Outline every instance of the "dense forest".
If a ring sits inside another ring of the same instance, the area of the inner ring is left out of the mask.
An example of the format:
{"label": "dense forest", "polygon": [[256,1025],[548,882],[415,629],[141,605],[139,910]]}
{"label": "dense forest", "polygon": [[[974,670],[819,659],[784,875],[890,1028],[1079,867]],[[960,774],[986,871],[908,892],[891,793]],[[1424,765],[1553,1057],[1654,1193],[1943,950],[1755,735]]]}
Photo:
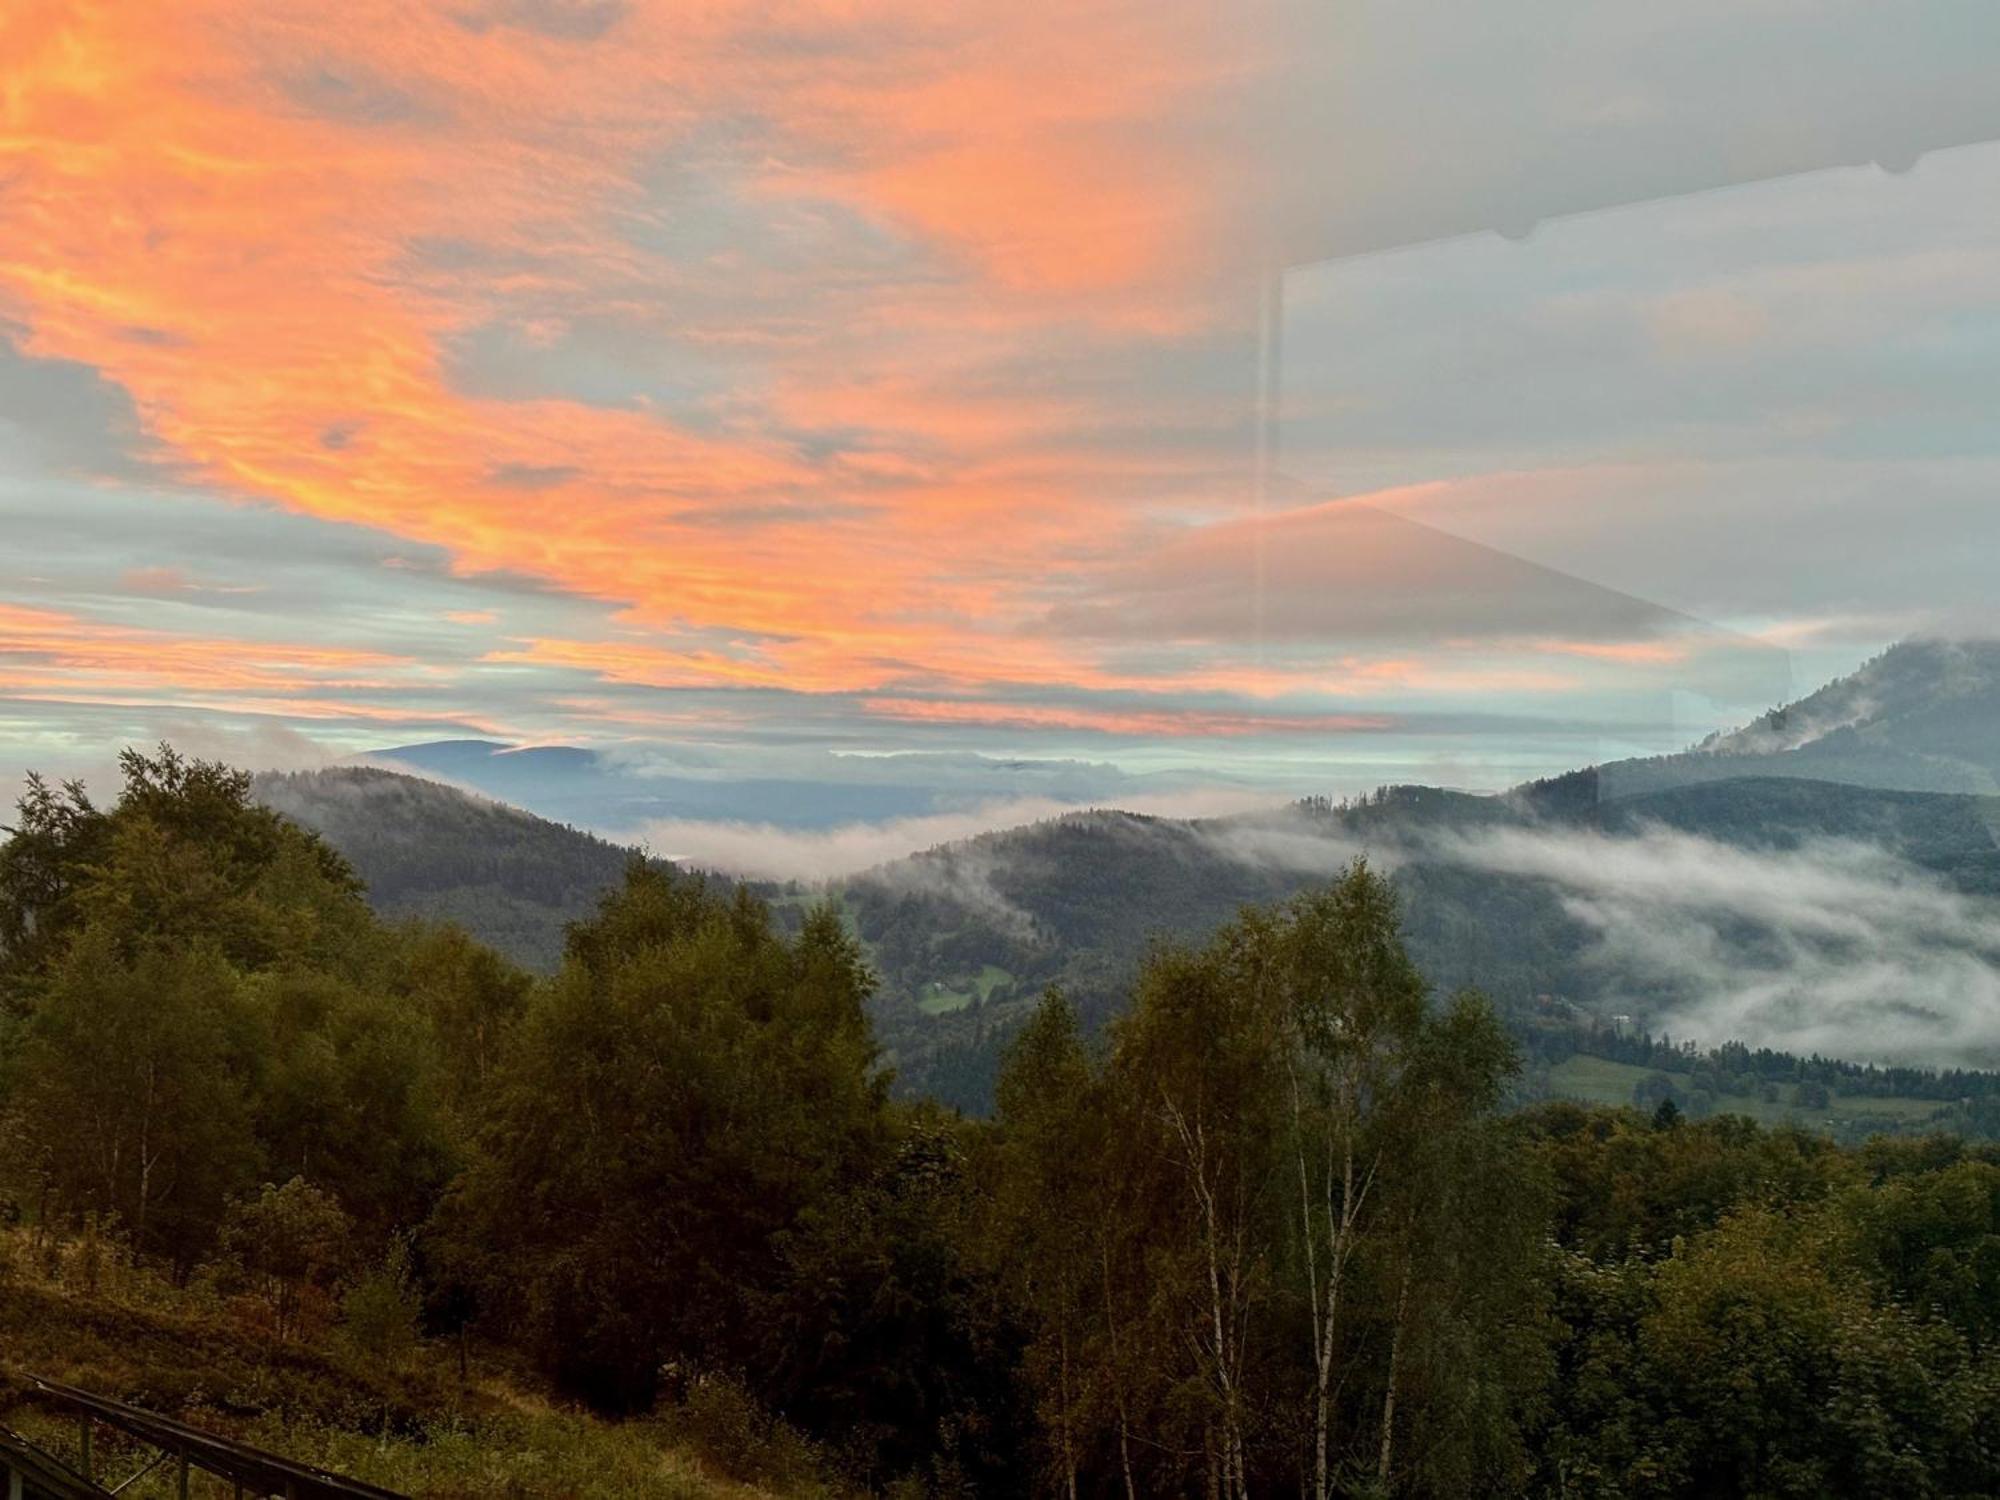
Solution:
{"label": "dense forest", "polygon": [[[254,801],[247,775],[162,751],[125,754],[122,794],[102,808],[80,787],[31,784],[0,855],[0,1197],[35,1253],[0,1280],[7,1343],[61,1357],[39,1280],[114,1259],[254,1326],[283,1378],[207,1365],[179,1391],[248,1414],[294,1399],[345,1348],[374,1361],[500,1361],[643,1448],[695,1411],[720,1409],[824,1493],[1095,1496],[1968,1496],[2000,1491],[2000,1149],[1947,1134],[1850,1144],[1662,1096],[1650,1110],[1548,1103],[1508,1110],[1526,1070],[1559,1064],[1561,1019],[1524,1041],[1476,990],[1435,990],[1406,947],[1396,888],[1363,861],[1193,936],[1163,932],[1102,1024],[1058,988],[1022,1002],[984,1119],[897,1094],[870,1021],[877,976],[839,912],[823,905],[782,921],[755,893],[637,860],[567,936],[553,973],[535,977],[448,926],[381,920],[332,846]],[[467,1440],[356,1400],[323,1408],[359,1435],[349,1457]],[[589,1492],[547,1464],[541,1480],[426,1481],[425,1494],[640,1493],[635,1482]],[[1637,1066],[1687,1072],[1671,1042],[1627,1037]],[[1781,1064],[1745,1052],[1726,1067],[1761,1085]],[[110,1394],[171,1399],[162,1382]]]}

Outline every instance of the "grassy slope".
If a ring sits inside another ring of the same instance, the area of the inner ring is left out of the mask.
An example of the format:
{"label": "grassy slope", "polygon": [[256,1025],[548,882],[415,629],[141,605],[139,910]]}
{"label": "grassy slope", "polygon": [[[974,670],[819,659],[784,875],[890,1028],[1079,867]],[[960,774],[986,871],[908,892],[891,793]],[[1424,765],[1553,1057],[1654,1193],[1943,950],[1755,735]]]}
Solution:
{"label": "grassy slope", "polygon": [[[1728,1095],[1717,1098],[1716,1112],[1746,1115],[1765,1124],[1794,1123],[1811,1126],[1818,1123],[1869,1118],[1922,1121],[1945,1108],[1939,1101],[1891,1096],[1882,1097],[1833,1095],[1825,1109],[1803,1111],[1789,1102],[1783,1090],[1776,1102],[1749,1095]],[[1626,1107],[1633,1103],[1634,1087],[1656,1070],[1601,1058],[1576,1055],[1549,1069],[1549,1087],[1555,1096],[1595,1104]],[[1664,1074],[1684,1089],[1693,1089],[1692,1076],[1672,1072]]]}
{"label": "grassy slope", "polygon": [[1008,970],[986,963],[977,975],[968,979],[963,975],[936,982],[919,999],[918,1008],[928,1015],[946,1014],[965,1008],[976,1000],[984,1002],[997,986],[1012,982],[1014,977]]}
{"label": "grassy slope", "polygon": [[[177,1289],[152,1273],[107,1262],[92,1282],[74,1245],[51,1267],[19,1231],[0,1231],[0,1402],[7,1423],[73,1464],[79,1455],[75,1419],[20,1402],[30,1373],[76,1385],[417,1497],[655,1497],[659,1500],[746,1500],[755,1496],[827,1496],[830,1492],[806,1475],[809,1459],[796,1447],[751,1431],[741,1417],[696,1428],[686,1416],[613,1424],[558,1406],[515,1373],[478,1359],[462,1386],[449,1351],[425,1348],[399,1366],[364,1357],[330,1329],[309,1347],[274,1344],[244,1307],[195,1290]],[[151,1455],[102,1430],[94,1442],[99,1476],[123,1479]],[[135,1500],[174,1493],[165,1467],[121,1493]],[[768,1488],[730,1478],[723,1470],[769,1478]]]}

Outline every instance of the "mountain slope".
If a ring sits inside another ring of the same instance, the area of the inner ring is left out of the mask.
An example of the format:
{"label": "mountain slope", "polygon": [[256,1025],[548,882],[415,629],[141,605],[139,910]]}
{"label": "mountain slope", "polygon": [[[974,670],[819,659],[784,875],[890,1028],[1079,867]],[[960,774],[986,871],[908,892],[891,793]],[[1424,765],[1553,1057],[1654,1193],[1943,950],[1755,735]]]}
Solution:
{"label": "mountain slope", "polygon": [[434,782],[378,769],[353,767],[260,775],[253,792],[262,804],[320,833],[354,865],[379,913],[457,922],[476,937],[528,967],[549,971],[559,962],[566,924],[590,913],[600,893],[620,879],[633,851],[572,828]]}
{"label": "mountain slope", "polygon": [[1989,794],[2000,792],[2000,642],[1920,640],[1901,642],[1854,672],[1731,733],[1716,736],[1684,754],[1609,764],[1600,770],[1600,789],[1607,798],[1622,798],[1699,782],[1765,775],[1839,782],[1884,789]]}

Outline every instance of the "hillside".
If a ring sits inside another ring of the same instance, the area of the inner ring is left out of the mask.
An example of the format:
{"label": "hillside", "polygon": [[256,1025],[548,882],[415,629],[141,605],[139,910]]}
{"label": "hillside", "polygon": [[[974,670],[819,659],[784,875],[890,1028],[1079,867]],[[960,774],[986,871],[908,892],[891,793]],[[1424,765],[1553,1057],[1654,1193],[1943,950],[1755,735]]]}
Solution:
{"label": "hillside", "polygon": [[[1560,1494],[1578,1473],[1687,1475],[1671,1494],[1994,1494],[1993,1249],[2000,1226],[2000,1152],[1964,1140],[2000,1124],[2000,1077],[1844,1067],[1742,1047],[1702,1053],[1618,1026],[1588,1036],[1555,996],[1537,1009],[1524,1072],[1495,1008],[1469,994],[1429,1005],[1384,874],[1352,866],[1299,902],[1245,912],[1206,943],[1149,959],[1103,1047],[1059,995],[1036,1003],[983,1120],[896,1098],[884,1087],[862,952],[831,913],[781,926],[745,894],[640,863],[573,933],[561,982],[529,985],[458,936],[380,921],[317,839],[250,799],[250,776],[165,749],[125,753],[116,803],[40,787],[0,851],[0,979],[10,1019],[0,1117],[0,1416],[40,1448],[141,1500],[197,1492],[126,1439],[196,1440],[30,1381],[32,1373],[412,1497],[1203,1494],[1223,1422],[1259,1494],[1326,1491],[1379,1457],[1385,1430],[1427,1466],[1386,1494]],[[1671,830],[1607,835],[1513,805],[1416,790],[1221,825],[1074,818],[1039,830],[1060,868],[1177,856],[1192,872],[1149,887],[1164,914],[1189,918],[1212,860],[1289,871],[1374,836],[1408,864],[1491,871],[1558,844],[1597,865],[1658,867],[1645,898],[1671,919],[1674,885],[1699,881]],[[999,840],[931,862],[1033,944]],[[1220,1310],[1242,1330],[1242,1403],[1218,1396],[1207,1338]],[[1831,873],[1808,896],[1847,929],[1855,862],[1802,843]],[[1704,841],[1699,863],[1771,884],[1767,855]],[[1108,904],[1066,936],[1110,942],[1130,924]],[[1331,1320],[1342,1398],[1300,1312]],[[1563,1088],[1628,1106],[1511,1108]],[[1888,907],[1936,906],[1942,885],[1888,891]],[[1926,1137],[1840,1144],[1882,1122]],[[1003,981],[981,970],[966,1005],[992,1001]],[[1728,888],[1750,918],[1770,917],[1742,880]],[[377,819],[402,805],[387,794],[353,799]]]}
{"label": "hillside", "polygon": [[[770,1424],[745,1426],[740,1412],[692,1403],[642,1423],[605,1422],[556,1402],[497,1351],[480,1345],[461,1375],[456,1348],[442,1341],[386,1360],[315,1322],[306,1338],[275,1339],[254,1296],[219,1297],[211,1285],[179,1286],[114,1243],[87,1237],[64,1243],[28,1231],[0,1228],[0,1401],[7,1424],[73,1464],[78,1461],[75,1417],[16,1403],[31,1375],[81,1387],[358,1479],[433,1500],[497,1496],[641,1496],[664,1500],[754,1500],[760,1496],[830,1497],[806,1445]],[[102,1427],[94,1443],[99,1473],[136,1471],[152,1452]],[[124,1492],[142,1497],[168,1496],[173,1477],[164,1472]]]}
{"label": "hillside", "polygon": [[1680,755],[1612,763],[1602,768],[1600,788],[1606,797],[1622,798],[1692,783],[1763,775],[1829,781],[1886,789],[1984,794],[2000,791],[2000,642],[1917,639],[1899,643],[1854,672],[1735,731],[1716,736]]}
{"label": "hillside", "polygon": [[[1925,1007],[1940,965],[1964,964],[1960,987],[1976,990],[1997,957],[1978,920],[1957,919],[1948,932],[1898,928],[1882,913],[1901,910],[1912,888],[1980,901],[2000,895],[2000,665],[2000,644],[1917,640],[1897,645],[1849,676],[1680,755],[1587,768],[1491,798],[1402,786],[1341,807],[1309,802],[1280,813],[1189,824],[1096,812],[999,833],[904,860],[847,882],[841,895],[885,977],[884,1024],[906,1078],[968,1101],[980,1100],[998,1038],[1042,986],[1059,982],[1099,1021],[1121,1005],[1127,978],[1157,936],[1199,940],[1245,903],[1282,899],[1364,853],[1390,870],[1402,895],[1410,951],[1438,990],[1476,984],[1516,1011],[1553,995],[1591,1015],[1625,1014],[1646,1022],[1778,1028],[1777,1007],[1790,1007],[1790,1034],[1758,1040],[1956,1063],[2000,1059],[2000,1038],[1981,1022],[1976,1039],[1963,1035],[1969,992],[1949,1018]],[[1856,938],[1832,940],[1800,902],[1759,913],[1760,898],[1797,890],[1836,865]],[[1830,995],[1873,967],[1875,987],[1830,1029],[1811,1024],[1814,984]],[[1771,999],[1761,1017],[1699,1010],[1720,989],[1745,1005],[1759,982]],[[1619,936],[1658,922],[1678,921],[1677,937],[1642,955]],[[1687,870],[1682,892],[1643,893],[1650,864]],[[1715,848],[1742,856],[1719,867]]]}
{"label": "hillside", "polygon": [[[1911,879],[1976,900],[2000,896],[2000,802],[1770,776],[1694,783],[1616,799],[1600,796],[1593,770],[1496,797],[1397,787],[1344,806],[1309,803],[1262,815],[1190,822],[1111,812],[1081,813],[942,847],[845,881],[832,892],[882,980],[874,1016],[904,1090],[984,1109],[1004,1039],[1046,985],[1061,984],[1094,1026],[1123,1009],[1132,973],[1158,940],[1199,941],[1246,905],[1284,900],[1366,854],[1390,873],[1402,897],[1409,949],[1437,992],[1475,985],[1523,1019],[1551,996],[1585,1016],[1627,1015],[1641,1025],[1814,1053],[1990,1067],[1995,1038],[1958,1017],[1888,1019],[1906,994],[1860,995],[1829,1032],[1748,1011],[1752,993],[1841,989],[1843,972],[1887,960],[1885,985],[1928,988],[1936,961],[1983,973],[1996,956],[1964,933],[1898,925]],[[357,868],[379,913],[450,920],[532,969],[553,970],[567,924],[588,913],[631,855],[607,841],[435,783],[371,768],[260,776],[259,800],[324,834]],[[1753,889],[1784,889],[1839,849],[1870,851],[1871,864],[1839,891],[1864,940],[1830,944],[1798,909],[1749,915],[1743,890],[1694,895],[1680,911],[1681,951],[1635,953],[1618,946],[1618,927],[1638,928],[1641,871],[1603,857],[1614,847],[1712,865],[1717,848],[1748,860],[1733,875]],[[813,896],[771,892],[785,918],[795,920]],[[1703,1015],[1719,995],[1739,1011]]]}
{"label": "hillside", "polygon": [[590,912],[600,894],[619,880],[634,852],[583,832],[431,781],[374,768],[352,767],[256,776],[252,792],[260,803],[323,835],[353,865],[367,887],[371,904],[383,915],[451,921],[529,968],[552,971],[560,957],[565,926]]}

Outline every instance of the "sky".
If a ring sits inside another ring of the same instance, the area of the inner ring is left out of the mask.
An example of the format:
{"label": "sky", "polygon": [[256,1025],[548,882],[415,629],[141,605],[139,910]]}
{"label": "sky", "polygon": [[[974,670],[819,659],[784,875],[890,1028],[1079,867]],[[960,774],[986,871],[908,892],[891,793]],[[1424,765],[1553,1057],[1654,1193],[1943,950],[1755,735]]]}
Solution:
{"label": "sky", "polygon": [[1995,9],[1965,0],[1886,8],[1848,0],[1203,3],[1082,0],[1055,13],[1001,1],[185,0],[173,6],[16,0],[0,19],[0,773],[101,767],[119,743],[163,738],[254,765],[301,765],[441,738],[583,745],[741,783],[784,778],[870,816],[851,788],[913,778],[946,789],[895,805],[898,818],[1048,794],[1066,801],[1355,791],[1393,779],[1487,788],[1615,755],[1674,748],[1808,690],[1907,633],[1983,629],[2000,534],[2000,160]]}

